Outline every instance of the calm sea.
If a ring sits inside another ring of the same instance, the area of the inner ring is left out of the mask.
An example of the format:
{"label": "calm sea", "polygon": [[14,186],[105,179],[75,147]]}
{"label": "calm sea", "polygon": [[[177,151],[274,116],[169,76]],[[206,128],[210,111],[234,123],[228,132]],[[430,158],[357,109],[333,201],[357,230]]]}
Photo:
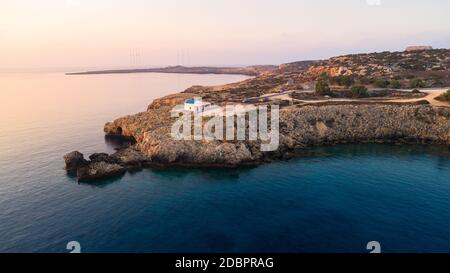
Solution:
{"label": "calm sea", "polygon": [[379,241],[384,252],[450,252],[450,151],[444,147],[399,146],[385,145],[347,145],[308,149],[304,155],[294,160],[235,170],[195,169],[146,170],[96,184],[79,184],[64,173],[62,155],[76,149],[86,154],[100,151],[113,152],[113,145],[105,142],[102,130],[104,123],[120,116],[145,110],[152,99],[176,92],[195,84],[212,85],[243,80],[244,76],[149,74],[68,76],[55,73],[39,73],[17,74],[0,74],[0,252],[68,252],[65,245],[70,241],[79,241],[83,252],[365,252],[368,241]]}

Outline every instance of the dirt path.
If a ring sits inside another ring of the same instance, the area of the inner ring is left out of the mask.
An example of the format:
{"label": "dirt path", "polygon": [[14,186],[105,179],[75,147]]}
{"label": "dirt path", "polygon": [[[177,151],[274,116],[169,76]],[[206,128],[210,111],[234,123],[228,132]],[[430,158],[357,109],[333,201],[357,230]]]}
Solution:
{"label": "dirt path", "polygon": [[[450,104],[448,103],[436,100],[436,96],[437,97],[448,90],[448,88],[440,89],[428,89],[422,90],[423,93],[427,93],[428,95],[424,97],[419,98],[407,99],[379,99],[375,100],[365,99],[337,99],[315,100],[303,100],[293,99],[297,101],[310,104],[311,103],[338,102],[371,102],[375,103],[384,102],[389,102],[410,103],[415,102],[423,100],[427,100],[431,105],[439,107],[450,107]],[[407,91],[412,91],[410,90],[404,90]]]}
{"label": "dirt path", "polygon": [[422,100],[427,100],[431,105],[441,107],[450,107],[450,104],[442,101],[436,100],[436,96],[437,97],[444,93],[448,89],[436,89],[430,90],[432,89],[428,90],[421,91],[423,92],[428,94],[428,95],[422,98],[410,99],[399,99],[389,100],[387,101],[396,102],[416,102]]}

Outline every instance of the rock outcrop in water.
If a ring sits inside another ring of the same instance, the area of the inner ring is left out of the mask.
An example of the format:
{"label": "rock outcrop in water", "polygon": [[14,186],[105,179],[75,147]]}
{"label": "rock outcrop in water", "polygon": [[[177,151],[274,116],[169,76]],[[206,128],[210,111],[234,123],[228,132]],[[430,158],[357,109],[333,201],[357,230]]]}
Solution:
{"label": "rock outcrop in water", "polygon": [[88,161],[84,159],[84,158],[83,154],[77,151],[75,151],[65,155],[64,158],[66,165],[66,169],[69,173],[76,174],[77,170],[87,165]]}
{"label": "rock outcrop in water", "polygon": [[131,148],[122,149],[111,155],[104,153],[96,153],[89,156],[89,161],[84,158],[83,154],[77,151],[72,152],[65,155],[64,158],[66,165],[66,169],[69,174],[76,175],[79,182],[86,182],[99,179],[117,176],[125,174],[127,170],[132,171],[141,169],[146,162],[146,158],[142,154]]}
{"label": "rock outcrop in water", "polygon": [[98,179],[103,178],[118,176],[125,174],[126,168],[118,164],[113,164],[102,161],[98,162],[92,162],[88,164],[88,165],[77,170],[77,177],[80,182],[90,181]]}

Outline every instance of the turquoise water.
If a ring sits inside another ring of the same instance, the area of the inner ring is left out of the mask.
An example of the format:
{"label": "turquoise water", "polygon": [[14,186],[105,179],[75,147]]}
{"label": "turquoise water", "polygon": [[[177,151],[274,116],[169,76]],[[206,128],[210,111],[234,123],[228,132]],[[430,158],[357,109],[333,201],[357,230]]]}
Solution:
{"label": "turquoise water", "polygon": [[[450,151],[447,147],[402,146],[374,144],[311,148],[297,159],[235,170],[201,169],[150,169],[94,184],[79,184],[64,173],[62,156],[66,152],[77,149],[87,154],[96,151],[113,151],[113,145],[104,141],[102,130],[103,123],[123,114],[135,112],[145,108],[151,98],[163,95],[147,87],[157,85],[158,92],[172,93],[176,88],[197,84],[215,84],[240,80],[239,76],[142,75],[136,76],[96,76],[72,78],[53,74],[44,76],[28,75],[0,76],[3,100],[10,100],[2,107],[0,139],[0,252],[67,252],[66,245],[68,241],[79,241],[83,252],[356,252],[367,252],[366,245],[368,241],[379,241],[384,252],[450,252]],[[127,92],[113,91],[122,86],[128,86]],[[96,92],[95,96],[88,96],[94,85]],[[38,95],[32,99],[33,92],[45,92]]]}

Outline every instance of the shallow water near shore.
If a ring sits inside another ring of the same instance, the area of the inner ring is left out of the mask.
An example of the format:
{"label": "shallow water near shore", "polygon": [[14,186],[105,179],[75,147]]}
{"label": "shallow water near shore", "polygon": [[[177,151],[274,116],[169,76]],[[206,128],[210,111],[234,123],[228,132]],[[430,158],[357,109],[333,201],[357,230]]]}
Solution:
{"label": "shallow water near shore", "polygon": [[226,75],[191,75],[155,74],[68,76],[52,73],[36,74],[0,74],[0,216],[0,252],[68,252],[65,245],[70,241],[79,241],[83,252],[364,252],[368,241],[379,241],[384,252],[450,252],[450,150],[441,146],[400,146],[383,144],[345,145],[309,148],[297,159],[237,169],[194,169],[190,168],[150,169],[91,184],[78,184],[74,178],[68,177],[63,169],[62,155],[75,149],[86,154],[102,151],[112,152],[115,144],[105,141],[102,129],[104,123],[120,116],[144,110],[152,99],[181,90],[195,84],[219,84],[241,80],[247,77]]}

